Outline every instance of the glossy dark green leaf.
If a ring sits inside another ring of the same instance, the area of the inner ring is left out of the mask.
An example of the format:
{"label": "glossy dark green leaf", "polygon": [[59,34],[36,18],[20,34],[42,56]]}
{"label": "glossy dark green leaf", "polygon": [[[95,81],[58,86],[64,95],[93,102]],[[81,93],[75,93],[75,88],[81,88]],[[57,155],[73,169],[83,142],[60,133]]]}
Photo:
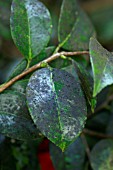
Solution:
{"label": "glossy dark green leaf", "polygon": [[85,148],[80,137],[76,139],[75,142],[72,143],[65,152],[63,152],[57,147],[53,144],[51,142],[50,147],[50,153],[51,157],[55,170],[84,170],[85,153]]}
{"label": "glossy dark green leaf", "polygon": [[109,85],[113,84],[113,56],[110,52],[103,48],[99,42],[94,38],[91,38],[90,43],[89,50],[90,48],[90,58],[93,72],[94,80],[94,84],[93,95],[94,97],[104,88]]}
{"label": "glossy dark green leaf", "polygon": [[46,137],[58,146],[63,150],[80,134],[84,126],[86,118],[86,105],[84,96],[78,81],[74,79],[72,75],[68,73],[63,70],[48,68],[44,68],[39,70],[34,73],[33,74],[30,79],[27,88],[27,101],[30,113],[31,113],[32,118],[39,129]]}
{"label": "glossy dark green leaf", "polygon": [[22,140],[34,139],[39,137],[39,131],[35,126],[29,114],[26,104],[26,99],[24,94],[14,91],[13,91],[9,90],[11,91],[7,91],[4,93],[0,94],[0,133],[1,133],[9,137]]}
{"label": "glossy dark green leaf", "polygon": [[93,169],[94,170],[112,170],[113,168],[113,140],[107,139],[103,139],[105,140],[102,140],[96,144],[91,152],[91,165]]}
{"label": "glossy dark green leaf", "polygon": [[60,17],[59,22],[59,41],[60,43],[64,42],[63,44],[63,48],[67,50],[73,51],[76,50],[86,50],[88,49],[89,41],[90,37],[94,35],[95,35],[95,31],[88,17],[85,13],[81,8],[78,3],[77,0],[63,0],[62,6],[61,9]]}
{"label": "glossy dark green leaf", "polygon": [[47,44],[50,38],[52,27],[50,14],[46,7],[39,1],[37,0],[13,0],[11,14],[11,21],[10,19],[11,26],[11,30],[13,39],[16,45],[25,57],[30,60],[31,59],[40,53]]}

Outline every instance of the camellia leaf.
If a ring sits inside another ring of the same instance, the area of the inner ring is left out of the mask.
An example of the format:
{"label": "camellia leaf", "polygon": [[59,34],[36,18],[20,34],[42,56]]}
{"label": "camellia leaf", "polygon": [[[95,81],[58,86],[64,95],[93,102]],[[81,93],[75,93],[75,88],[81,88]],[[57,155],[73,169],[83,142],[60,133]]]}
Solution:
{"label": "camellia leaf", "polygon": [[26,105],[25,96],[24,94],[14,91],[10,90],[9,90],[5,91],[6,92],[0,94],[0,111],[14,114],[19,115],[21,114],[22,115],[26,117],[30,118],[30,115],[28,114],[28,110]]}
{"label": "camellia leaf", "polygon": [[91,104],[91,102],[93,90],[92,88],[93,82],[92,78],[88,72],[89,71],[85,71],[87,70],[81,65],[74,61],[73,60],[73,64],[77,72],[81,82],[81,85],[83,89],[90,104]]}
{"label": "camellia leaf", "polygon": [[80,84],[80,80],[75,68],[73,63],[72,62],[71,60],[71,62],[72,64],[66,67],[65,67],[62,69],[66,71],[71,74],[72,74],[79,84]]}
{"label": "camellia leaf", "polygon": [[50,140],[58,146],[63,150],[80,134],[84,126],[86,118],[86,112],[87,112],[85,99],[83,93],[79,84],[72,75],[68,73],[63,70],[48,68],[44,68],[39,70],[34,73],[33,74],[30,79],[27,88],[27,101],[29,109],[31,116],[39,130]]}
{"label": "camellia leaf", "polygon": [[73,64],[78,74],[81,84],[83,90],[85,94],[89,104],[91,107],[92,112],[94,112],[94,111],[96,104],[96,98],[93,97],[93,87],[92,89],[93,83],[93,79],[89,73],[85,68],[86,67],[84,67],[78,63],[74,61],[73,60]]}
{"label": "camellia leaf", "polygon": [[93,72],[94,80],[94,84],[93,95],[94,97],[104,88],[109,85],[113,84],[113,57],[112,53],[111,53],[102,47],[100,43],[94,38],[91,38],[90,43],[89,50],[90,48],[90,58]]}
{"label": "camellia leaf", "polygon": [[18,92],[23,93],[25,94],[26,90],[26,87],[28,83],[28,79],[26,79],[18,81],[11,86],[10,89]]}
{"label": "camellia leaf", "polygon": [[[90,75],[83,66],[73,60],[72,59],[72,64],[69,66],[62,69],[68,72],[74,76],[76,80],[80,83],[86,97],[92,109],[92,111],[94,111],[96,100],[97,99],[94,99],[92,95],[93,95],[92,84],[93,80],[92,82],[92,77]],[[95,103],[93,102],[94,100],[95,102]]]}
{"label": "camellia leaf", "polygon": [[112,170],[113,168],[113,141],[109,139],[106,139],[102,140],[94,146],[93,150],[91,152],[91,165],[93,169],[94,170]]}
{"label": "camellia leaf", "polygon": [[49,47],[48,47],[44,49],[43,50],[39,55],[32,59],[31,64],[30,62],[30,66],[32,66],[40,62],[40,61],[44,61],[43,60],[48,58],[49,57],[54,53],[55,47],[56,46],[51,46]]}
{"label": "camellia leaf", "polygon": [[27,65],[27,60],[26,59],[22,59],[22,61],[20,61],[20,62],[14,69],[9,77],[7,81],[8,81],[20,74],[26,69]]}
{"label": "camellia leaf", "polygon": [[81,8],[78,3],[77,0],[63,0],[62,6],[61,9],[60,17],[59,22],[59,42],[64,46],[62,46],[64,49],[72,51],[77,50],[86,50],[88,49],[89,41],[90,37],[94,35],[95,35],[95,31],[93,26],[90,21],[88,17],[85,13]]}
{"label": "camellia leaf", "polygon": [[55,170],[84,170],[85,153],[85,148],[80,137],[79,137],[75,140],[76,141],[72,143],[65,152],[63,152],[57,147],[53,144],[51,142],[50,147],[50,153],[51,157]]}
{"label": "camellia leaf", "polygon": [[[54,53],[55,47],[53,46],[49,46],[51,47],[48,47],[42,50],[40,54],[39,54],[34,58],[32,60],[30,64],[30,67],[34,65],[47,58],[51,55],[52,55],[53,51]],[[26,69],[27,65],[27,60],[26,59],[22,59],[22,60],[14,69],[8,79],[9,80],[10,80],[20,74]]]}
{"label": "camellia leaf", "polygon": [[1,133],[9,137],[22,140],[34,139],[39,137],[40,136],[39,131],[35,126],[30,116],[27,108],[26,103],[25,95],[21,93],[14,91],[8,90],[10,91],[3,92],[5,93],[0,94],[0,133]]}
{"label": "camellia leaf", "polygon": [[46,7],[39,1],[37,0],[13,0],[11,14],[11,20],[10,18],[12,36],[15,43],[18,48],[27,59],[29,60],[31,59],[40,53],[47,44],[50,38],[52,27],[50,14]]}

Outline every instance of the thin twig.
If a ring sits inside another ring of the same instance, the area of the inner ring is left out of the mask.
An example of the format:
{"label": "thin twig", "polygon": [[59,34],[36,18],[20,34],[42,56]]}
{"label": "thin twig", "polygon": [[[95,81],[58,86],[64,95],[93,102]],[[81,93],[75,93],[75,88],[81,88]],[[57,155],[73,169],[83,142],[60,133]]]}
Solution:
{"label": "thin twig", "polygon": [[99,133],[88,129],[84,129],[83,132],[83,133],[87,134],[91,136],[94,136],[98,138],[104,138],[109,139],[107,138],[113,139],[113,136],[104,134],[105,133]]}
{"label": "thin twig", "polygon": [[79,51],[77,52],[61,52],[54,54],[48,58],[44,60],[43,61],[38,63],[38,64],[35,65],[30,68],[27,69],[20,74],[4,84],[0,86],[0,94],[2,92],[17,81],[19,80],[28,74],[38,69],[39,68],[41,68],[43,63],[48,63],[58,58],[62,55],[69,56],[80,55],[89,54],[89,52],[87,51]]}
{"label": "thin twig", "polygon": [[90,151],[86,138],[84,134],[82,132],[81,137],[86,150],[87,156],[89,160],[90,163]]}

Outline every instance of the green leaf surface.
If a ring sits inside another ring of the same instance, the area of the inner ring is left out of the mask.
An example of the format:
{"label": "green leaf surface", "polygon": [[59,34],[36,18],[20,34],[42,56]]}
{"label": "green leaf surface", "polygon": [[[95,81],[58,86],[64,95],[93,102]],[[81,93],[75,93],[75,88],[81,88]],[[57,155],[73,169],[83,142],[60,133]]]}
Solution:
{"label": "green leaf surface", "polygon": [[50,140],[58,146],[63,150],[71,143],[75,140],[75,139],[81,132],[84,126],[86,118],[86,112],[87,112],[85,99],[83,93],[79,84],[80,83],[76,81],[72,75],[68,73],[63,70],[48,68],[44,68],[39,70],[34,73],[33,74],[30,79],[27,88],[27,101],[29,109],[31,116],[39,130]]}
{"label": "green leaf surface", "polygon": [[26,118],[22,116],[18,116],[11,113],[1,112],[0,110],[0,132],[6,136],[8,136],[8,137],[20,140],[33,140],[41,137],[39,133],[39,131],[35,126],[31,120]]}
{"label": "green leaf surface", "polygon": [[26,117],[30,118],[30,114],[29,116],[28,111],[26,104],[25,95],[21,93],[15,91],[9,90],[8,91],[4,91],[6,92],[0,94],[0,110],[1,112],[5,112],[14,114],[18,115],[22,115]]}
{"label": "green leaf surface", "polygon": [[55,46],[52,46],[45,48],[39,55],[32,59],[31,64],[30,62],[30,67],[44,60],[45,59],[46,59],[51,56],[54,52],[55,48]]}
{"label": "green leaf surface", "polygon": [[[54,53],[55,47],[53,46],[49,46],[51,47],[48,47],[41,51],[40,55],[39,53],[35,58],[33,58],[30,64],[30,68],[31,67],[34,65],[47,58],[51,55],[52,55],[53,51]],[[27,60],[26,59],[22,59],[22,61],[16,66],[11,74],[8,79],[9,80],[10,80],[20,74],[26,69],[27,65]],[[25,77],[29,78],[29,76],[30,74]]]}
{"label": "green leaf surface", "polygon": [[26,87],[28,83],[28,79],[23,79],[25,80],[21,80],[14,83],[9,89],[12,90],[22,93],[26,94],[25,93],[26,91]]}
{"label": "green leaf surface", "polygon": [[85,153],[85,148],[80,137],[76,139],[75,142],[72,143],[65,152],[63,152],[57,147],[53,144],[51,142],[50,147],[50,153],[51,157],[55,170],[84,170]]}
{"label": "green leaf surface", "polygon": [[96,105],[92,105],[92,101],[96,99],[93,99],[92,94],[93,93],[92,86],[92,82],[93,84],[92,78],[88,72],[86,71],[85,67],[78,63],[73,60],[72,59],[72,64],[69,66],[62,69],[68,72],[74,76],[76,80],[80,83],[85,95],[86,95],[86,97],[88,101],[92,108],[93,111],[95,106]]}
{"label": "green leaf surface", "polygon": [[93,169],[94,170],[113,170],[113,140],[107,139],[103,139],[105,140],[102,140],[96,144],[91,152],[91,165]]}
{"label": "green leaf surface", "polygon": [[49,65],[52,67],[56,68],[61,69],[70,65],[71,64],[70,60],[61,58],[61,57],[58,58],[52,61]]}
{"label": "green leaf surface", "polygon": [[89,47],[90,51],[90,58],[93,72],[94,80],[94,84],[93,95],[94,97],[104,88],[109,85],[113,84],[113,57],[112,53],[111,53],[102,47],[100,43],[94,38],[91,38]]}
{"label": "green leaf surface", "polygon": [[40,53],[47,44],[49,41],[51,33],[52,27],[51,19],[50,14],[48,10],[40,1],[36,0],[13,0],[11,13],[11,17],[10,21],[11,27],[12,36],[15,43],[18,48],[26,58],[30,60]]}
{"label": "green leaf surface", "polygon": [[22,60],[14,69],[9,77],[7,81],[8,81],[20,74],[26,69],[27,65],[27,60],[26,59],[22,59]]}
{"label": "green leaf surface", "polygon": [[80,85],[80,80],[75,68],[73,63],[72,62],[71,60],[71,65],[68,66],[63,68],[63,70],[64,70],[69,73],[73,75],[73,76],[77,81]]}
{"label": "green leaf surface", "polygon": [[26,104],[26,99],[24,94],[14,91],[9,90],[4,93],[0,94],[0,133],[1,133],[9,137],[22,140],[34,139],[39,137],[39,131],[35,126],[29,114]]}
{"label": "green leaf surface", "polygon": [[73,64],[78,74],[81,84],[83,90],[89,103],[91,107],[91,108],[93,112],[96,105],[96,100],[97,99],[93,98],[93,87],[92,89],[93,85],[93,79],[88,71],[88,70],[85,69],[85,67],[74,61],[73,60]]}
{"label": "green leaf surface", "polygon": [[59,22],[59,42],[64,45],[62,46],[64,49],[72,51],[77,50],[86,50],[88,49],[89,41],[90,37],[94,35],[95,35],[95,31],[88,17],[79,5],[77,1],[78,0],[63,0],[62,6],[61,9],[60,17]]}

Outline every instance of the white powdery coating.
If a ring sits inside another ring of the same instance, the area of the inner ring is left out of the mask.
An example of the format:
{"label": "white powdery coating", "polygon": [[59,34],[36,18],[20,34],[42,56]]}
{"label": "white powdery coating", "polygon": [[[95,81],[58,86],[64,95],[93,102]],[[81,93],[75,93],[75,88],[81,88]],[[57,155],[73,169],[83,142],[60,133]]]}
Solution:
{"label": "white powdery coating", "polygon": [[30,1],[30,0],[29,1],[27,0],[26,3],[26,8],[28,12],[29,18],[29,19],[33,17],[37,17],[42,18],[43,17],[44,18],[48,18],[49,13],[45,6],[43,5],[44,4],[37,0]]}
{"label": "white powdery coating", "polygon": [[74,139],[75,137],[75,136],[79,135],[79,134],[83,128],[84,127],[84,123],[85,119],[77,117],[77,119],[70,117],[66,118],[68,119],[64,118],[67,119],[62,121],[64,122],[63,127],[62,136],[70,141]]}
{"label": "white powdery coating", "polygon": [[[44,101],[48,100],[48,96],[49,98],[53,92],[51,86],[52,88],[52,84],[49,75],[48,77],[46,72],[43,72],[43,80],[42,77],[37,75],[38,74],[33,75],[29,83],[28,84],[29,88],[30,87],[33,92],[33,96],[36,96],[32,99],[35,100],[38,102],[40,102],[40,100],[46,102]],[[43,89],[43,86],[41,86],[39,87],[38,85],[38,89],[34,90],[35,88],[35,84],[32,83],[33,80],[37,80],[37,78],[39,83],[40,81],[40,84],[46,84],[45,89]],[[45,90],[47,90],[45,94],[43,91]]]}
{"label": "white powdery coating", "polygon": [[[0,117],[0,121],[1,123],[4,127],[9,126],[9,127],[15,124],[14,119],[14,117],[12,116],[5,116],[5,114],[1,116]],[[4,117],[4,122],[3,120]]]}

